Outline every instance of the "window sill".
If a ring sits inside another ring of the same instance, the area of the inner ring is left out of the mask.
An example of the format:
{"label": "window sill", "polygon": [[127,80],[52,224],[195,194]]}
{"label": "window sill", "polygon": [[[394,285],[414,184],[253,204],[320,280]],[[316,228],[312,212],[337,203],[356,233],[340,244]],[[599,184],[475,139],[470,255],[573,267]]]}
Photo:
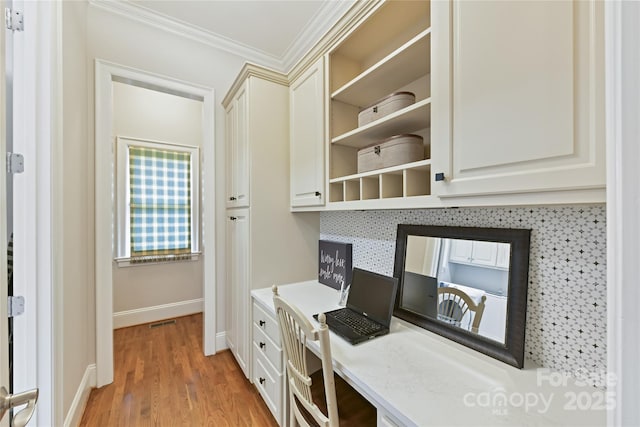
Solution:
{"label": "window sill", "polygon": [[153,260],[145,261],[134,261],[134,259],[122,257],[123,258],[115,258],[114,261],[119,268],[126,267],[130,267],[145,266],[161,264],[173,263],[188,262],[197,261],[202,253],[200,252],[194,252],[194,253],[183,255],[178,256],[172,255],[168,255],[160,257],[149,257]]}

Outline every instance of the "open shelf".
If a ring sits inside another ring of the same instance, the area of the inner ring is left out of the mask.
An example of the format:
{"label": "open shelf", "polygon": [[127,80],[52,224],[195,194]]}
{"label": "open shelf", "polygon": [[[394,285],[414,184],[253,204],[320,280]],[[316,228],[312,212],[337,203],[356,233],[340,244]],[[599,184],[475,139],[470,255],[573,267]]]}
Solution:
{"label": "open shelf", "polygon": [[369,171],[357,174],[354,174],[342,177],[334,178],[329,181],[331,183],[335,183],[357,179],[372,176],[391,173],[400,172],[407,169],[418,170],[425,170],[430,169],[431,159],[426,159],[415,162],[409,163],[376,170]]}
{"label": "open shelf", "polygon": [[332,99],[360,107],[365,107],[412,81],[430,72],[430,27],[419,34],[337,90],[331,95]]}
{"label": "open shelf", "polygon": [[430,117],[431,99],[427,98],[398,111],[381,118],[364,126],[352,130],[332,139],[332,144],[342,145],[357,148],[362,148],[372,144],[372,141],[384,139],[400,133],[411,133],[430,126]]}
{"label": "open shelf", "polygon": [[[358,150],[381,143],[384,139],[403,134],[415,134],[423,139],[424,155],[416,158],[430,157],[431,141],[431,21],[429,1],[385,1],[355,29],[344,37],[328,55],[328,102],[329,206],[341,209],[383,206],[416,205],[427,202],[432,205],[431,186],[431,160],[427,159],[356,174],[358,168]],[[361,110],[377,103],[383,98],[395,92],[410,92],[416,97],[413,104],[359,127],[359,114]]]}
{"label": "open shelf", "polygon": [[363,173],[337,178],[330,180],[331,196],[331,202],[353,202],[367,200],[414,197],[430,195],[430,171],[431,159],[420,161]]}

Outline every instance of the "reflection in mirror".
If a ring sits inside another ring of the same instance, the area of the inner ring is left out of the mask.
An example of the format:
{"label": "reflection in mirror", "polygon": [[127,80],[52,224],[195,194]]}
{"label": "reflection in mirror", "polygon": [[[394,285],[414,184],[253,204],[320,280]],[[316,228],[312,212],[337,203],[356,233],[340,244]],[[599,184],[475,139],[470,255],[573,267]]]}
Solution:
{"label": "reflection in mirror", "polygon": [[408,235],[407,240],[403,281],[403,288],[400,307],[413,313],[439,321],[501,343],[505,343],[510,254],[510,245],[506,243],[443,238],[426,236]]}
{"label": "reflection in mirror", "polygon": [[399,280],[398,291],[394,307],[394,316],[450,339],[514,366],[521,368],[524,362],[524,347],[528,276],[529,248],[531,230],[519,229],[417,225],[399,224],[397,233],[394,275]]}

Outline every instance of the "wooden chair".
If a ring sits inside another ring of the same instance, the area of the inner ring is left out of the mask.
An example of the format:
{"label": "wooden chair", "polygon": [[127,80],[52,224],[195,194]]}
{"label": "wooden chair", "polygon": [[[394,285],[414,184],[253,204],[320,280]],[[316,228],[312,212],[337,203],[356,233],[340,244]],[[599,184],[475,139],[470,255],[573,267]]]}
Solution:
{"label": "wooden chair", "polygon": [[[316,328],[302,312],[279,296],[277,287],[273,286],[273,299],[285,357],[290,404],[290,426],[300,425],[304,427],[309,427],[316,424],[323,427],[335,427],[340,425],[359,426],[376,425],[376,408],[338,377],[334,377],[332,362],[329,331],[324,314],[318,316],[320,325]],[[319,343],[322,370],[311,375],[308,370],[306,345],[307,341],[314,341]],[[336,395],[340,396],[340,401],[348,405],[348,411],[339,415]]]}
{"label": "wooden chair", "polygon": [[485,307],[486,296],[482,294],[481,301],[477,304],[463,291],[457,288],[451,287],[438,287],[438,318],[445,321],[459,325],[461,321],[468,312],[473,312],[473,318],[471,326],[471,331],[477,333],[483,314]]}
{"label": "wooden chair", "polygon": [[[338,426],[339,422],[330,346],[329,332],[324,314],[317,316],[321,326],[316,329],[305,315],[278,295],[277,287],[273,286],[273,299],[285,357],[289,387],[290,409],[290,426],[297,426],[296,422],[305,427],[311,426],[301,410],[301,406],[321,427],[331,427]],[[306,347],[307,340],[319,342],[324,384],[324,391],[327,407],[326,416],[313,401],[311,387],[312,381],[307,368]]]}

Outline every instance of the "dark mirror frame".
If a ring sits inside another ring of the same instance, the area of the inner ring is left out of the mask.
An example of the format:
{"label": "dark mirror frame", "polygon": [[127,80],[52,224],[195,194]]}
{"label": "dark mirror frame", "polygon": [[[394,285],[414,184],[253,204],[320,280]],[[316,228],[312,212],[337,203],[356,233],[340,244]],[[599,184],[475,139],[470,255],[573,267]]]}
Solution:
{"label": "dark mirror frame", "polygon": [[[524,361],[524,348],[528,279],[530,240],[531,229],[520,229],[464,227],[398,224],[394,275],[398,280],[398,290],[394,307],[394,316],[421,327],[518,368],[522,368]],[[408,235],[442,238],[508,243],[511,245],[509,280],[507,298],[507,327],[504,344],[494,341],[473,333],[415,313],[401,307],[407,239]]]}

